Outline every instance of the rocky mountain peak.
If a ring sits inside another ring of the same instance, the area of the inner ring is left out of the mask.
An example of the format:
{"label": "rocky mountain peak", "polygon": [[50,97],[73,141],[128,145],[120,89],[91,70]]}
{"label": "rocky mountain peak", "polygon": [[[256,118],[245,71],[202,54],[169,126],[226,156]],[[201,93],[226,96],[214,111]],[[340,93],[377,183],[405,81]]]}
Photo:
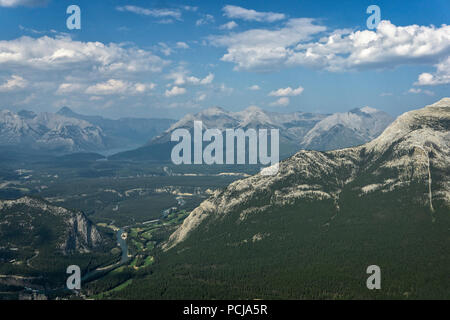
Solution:
{"label": "rocky mountain peak", "polygon": [[69,107],[65,106],[61,108],[57,113],[57,114],[64,115],[70,115],[74,113]]}
{"label": "rocky mountain peak", "polygon": [[[414,144],[423,145],[427,139],[437,138],[439,140],[438,145],[447,143],[450,138],[450,98],[445,98],[433,104],[421,109],[408,112],[397,118],[382,134],[367,145],[367,149],[379,151],[385,150],[394,142],[404,139],[408,139]],[[417,131],[414,136],[410,136],[413,131]]]}
{"label": "rocky mountain peak", "polygon": [[17,114],[7,110],[2,110],[0,113],[0,145],[9,146],[16,146],[27,147],[32,149],[57,150],[61,152],[96,151],[100,149],[104,149],[106,144],[104,135],[101,128],[92,124],[87,121],[78,119],[65,115],[45,112],[37,114],[30,111],[21,111]]}
{"label": "rocky mountain peak", "polygon": [[[292,205],[300,201],[316,201],[329,200],[334,202],[336,206],[335,211],[340,211],[338,201],[345,186],[354,182],[352,192],[363,196],[371,192],[389,193],[400,188],[407,188],[414,183],[422,184],[427,192],[419,196],[420,205],[429,207],[433,211],[433,201],[441,201],[450,208],[450,177],[448,171],[450,160],[450,99],[443,99],[437,103],[419,110],[409,112],[401,116],[376,139],[361,146],[328,152],[308,151],[304,150],[281,162],[278,174],[271,176],[256,175],[233,183],[224,190],[217,192],[193,211],[176,232],[172,234],[164,248],[167,250],[182,242],[207,219],[220,220],[232,213],[239,212],[238,224],[246,220],[249,215],[254,215],[267,210]],[[372,181],[371,185],[365,185],[363,181]],[[366,177],[360,182],[356,182],[362,176]]]}

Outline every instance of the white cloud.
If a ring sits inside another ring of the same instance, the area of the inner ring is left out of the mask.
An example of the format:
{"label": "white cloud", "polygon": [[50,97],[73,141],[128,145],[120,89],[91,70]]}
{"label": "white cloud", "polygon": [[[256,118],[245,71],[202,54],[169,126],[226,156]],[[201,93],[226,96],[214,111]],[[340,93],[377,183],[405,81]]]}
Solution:
{"label": "white cloud", "polygon": [[426,86],[427,85],[434,85],[449,84],[450,82],[450,55],[447,59],[436,65],[436,72],[433,74],[427,73],[423,73],[419,75],[418,80],[415,84],[416,85]]}
{"label": "white cloud", "polygon": [[260,90],[261,89],[259,85],[253,85],[249,87],[249,90],[256,91]]}
{"label": "white cloud", "polygon": [[[17,106],[21,103],[20,108],[30,108],[26,103],[32,103],[33,108],[48,110],[53,107],[60,107],[65,98],[69,101],[66,105],[83,110],[100,107],[115,110],[121,110],[123,105],[136,106],[157,102],[155,95],[151,90],[156,85],[152,82],[164,81],[164,76],[160,73],[170,62],[162,59],[147,49],[143,49],[127,44],[75,41],[68,37],[54,36],[54,37],[45,36],[37,38],[23,37],[12,40],[6,40],[0,41],[0,68],[3,74],[18,75],[27,80],[28,86],[20,92],[23,101],[6,91],[6,87],[15,87],[22,86],[19,78],[4,84],[0,93],[4,105]],[[105,96],[104,103],[99,104],[92,96]],[[0,86],[5,81],[0,76]],[[24,97],[34,97],[31,101]],[[107,98],[109,94],[113,98]]]}
{"label": "white cloud", "polygon": [[429,90],[424,90],[416,88],[412,88],[408,90],[408,93],[419,94],[425,94],[431,96],[435,95],[433,94],[435,93]]}
{"label": "white cloud", "polygon": [[187,92],[185,88],[180,87],[176,86],[175,86],[171,88],[173,89],[167,90],[165,92],[165,96],[167,97],[171,97],[185,94]]}
{"label": "white cloud", "polygon": [[137,93],[143,93],[152,90],[156,87],[156,84],[152,83],[146,83],[148,84],[140,83],[135,83],[134,86],[134,91]]}
{"label": "white cloud", "polygon": [[176,45],[177,48],[182,49],[188,49],[189,47],[189,45],[187,43],[183,42],[177,42]]}
{"label": "white cloud", "polygon": [[288,65],[304,65],[322,68],[332,71],[338,71],[387,68],[405,64],[420,64],[438,61],[450,51],[450,26],[443,25],[440,28],[414,25],[399,27],[388,21],[381,21],[376,31],[365,30],[348,33],[336,32],[318,42],[303,44],[299,44],[293,51],[286,63]]}
{"label": "white cloud", "polygon": [[31,28],[24,27],[23,25],[19,25],[19,29],[22,31],[38,35],[38,34],[55,33],[57,32],[54,30],[48,31],[50,32],[38,30]]}
{"label": "white cloud", "polygon": [[185,42],[180,42],[182,41],[178,42],[174,45],[168,45],[168,44],[164,42],[159,42],[156,46],[155,44],[154,49],[159,51],[165,56],[169,56],[174,53],[175,50],[178,49],[189,49],[189,45]]}
{"label": "white cloud", "polygon": [[298,87],[299,88],[293,89],[290,87],[285,88],[281,88],[275,91],[270,92],[269,95],[270,96],[282,97],[293,96],[297,96],[301,94],[304,90],[304,88],[300,86]]}
{"label": "white cloud", "polygon": [[64,94],[81,91],[84,86],[82,84],[78,83],[62,83],[58,88],[56,93],[59,94]]}
{"label": "white cloud", "polygon": [[285,19],[286,17],[285,15],[280,13],[266,12],[258,12],[254,10],[250,9],[246,9],[238,6],[228,5],[223,8],[224,16],[233,19],[241,19],[249,21],[268,22],[273,22]]}
{"label": "white cloud", "polygon": [[231,30],[239,26],[238,25],[235,21],[231,21],[229,22],[224,24],[219,27],[219,29],[224,30]]}
{"label": "white cloud", "polygon": [[193,6],[186,5],[182,6],[183,9],[187,11],[194,12],[195,12],[199,9],[198,8],[197,6]]}
{"label": "white cloud", "polygon": [[[214,79],[214,74],[210,73],[205,77],[206,78],[201,79],[199,83],[202,85],[211,84]],[[196,77],[191,77],[191,81],[192,79],[193,78],[196,80],[198,79],[194,78]]]}
{"label": "white cloud", "polygon": [[132,83],[130,82],[119,80],[114,79],[110,79],[110,80],[90,86],[85,90],[86,94],[97,95],[102,95],[125,94],[141,94],[145,92],[154,88],[155,84]]}
{"label": "white cloud", "polygon": [[289,105],[290,101],[291,100],[287,97],[281,97],[281,98],[274,102],[269,105],[271,106],[275,106],[284,107]]}
{"label": "white cloud", "polygon": [[173,80],[173,84],[178,86],[180,85],[184,85],[188,84],[193,85],[205,85],[210,84],[213,82],[214,78],[214,74],[210,73],[202,79],[194,76],[188,76],[188,72],[182,69],[171,73],[167,75],[167,79]]}
{"label": "white cloud", "polygon": [[166,43],[162,42],[161,42],[157,45],[159,45],[159,50],[166,56],[172,55],[173,51]]}
{"label": "white cloud", "polygon": [[50,0],[0,0],[0,7],[12,7],[25,6],[29,7],[38,6],[42,6],[46,5],[49,1]]}
{"label": "white cloud", "polygon": [[341,71],[388,68],[406,64],[417,64],[438,63],[448,56],[450,49],[450,26],[444,25],[440,27],[412,25],[402,27],[393,25],[390,21],[381,21],[375,31],[367,30],[359,31],[337,30],[318,41],[308,42],[310,37],[326,30],[324,26],[315,25],[313,19],[290,19],[282,29],[255,29],[240,33],[210,39],[212,44],[227,47],[227,52],[221,60],[236,64],[236,69],[245,70],[276,70],[282,67],[304,66],[331,71]]}
{"label": "white cloud", "polygon": [[226,95],[231,95],[234,91],[234,89],[227,86],[227,85],[223,83],[215,90]]}
{"label": "white cloud", "polygon": [[412,88],[408,90],[409,93],[413,93],[416,94],[421,92],[421,89],[418,89]]}
{"label": "white cloud", "polygon": [[12,75],[11,79],[7,79],[5,83],[0,84],[0,92],[7,92],[25,88],[26,86],[27,88],[28,83],[25,79],[17,75]]}
{"label": "white cloud", "polygon": [[196,100],[197,102],[201,102],[205,100],[207,96],[207,95],[203,93],[204,94],[199,94]]}
{"label": "white cloud", "polygon": [[0,67],[10,69],[24,67],[28,70],[32,70],[61,71],[66,70],[91,72],[100,73],[125,72],[129,73],[148,72],[160,72],[168,62],[155,55],[148,51],[136,48],[125,48],[120,45],[112,43],[106,45],[100,42],[87,42],[75,41],[68,37],[51,37],[45,36],[38,38],[33,38],[24,36],[13,40],[6,40],[0,41]]}
{"label": "white cloud", "polygon": [[210,15],[211,14],[207,14],[202,18],[197,20],[196,22],[196,26],[199,26],[207,24],[214,23],[215,21],[214,16]]}
{"label": "white cloud", "polygon": [[158,18],[173,18],[179,20],[181,19],[181,13],[179,10],[169,9],[149,9],[131,5],[128,5],[124,6],[119,6],[115,8],[119,11],[135,13],[136,14],[155,17]]}
{"label": "white cloud", "polygon": [[213,45],[227,47],[227,53],[220,59],[223,61],[235,63],[238,70],[260,70],[264,71],[269,70],[278,69],[281,65],[285,64],[292,53],[292,47],[296,45],[301,41],[309,40],[312,35],[325,31],[325,27],[314,24],[314,20],[302,18],[300,19],[292,19],[285,23],[283,27],[272,30],[266,29],[252,29],[244,32],[221,36],[216,36],[208,38]]}

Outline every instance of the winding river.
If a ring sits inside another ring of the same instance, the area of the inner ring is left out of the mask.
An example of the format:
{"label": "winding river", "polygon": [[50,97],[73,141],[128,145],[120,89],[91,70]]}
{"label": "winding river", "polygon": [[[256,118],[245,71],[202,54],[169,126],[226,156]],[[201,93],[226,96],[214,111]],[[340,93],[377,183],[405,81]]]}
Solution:
{"label": "winding river", "polygon": [[123,235],[124,231],[123,229],[119,229],[116,234],[117,242],[118,246],[120,246],[122,253],[121,259],[119,263],[122,264],[126,263],[129,259],[128,254],[128,247],[126,242],[127,241],[122,238],[122,233]]}

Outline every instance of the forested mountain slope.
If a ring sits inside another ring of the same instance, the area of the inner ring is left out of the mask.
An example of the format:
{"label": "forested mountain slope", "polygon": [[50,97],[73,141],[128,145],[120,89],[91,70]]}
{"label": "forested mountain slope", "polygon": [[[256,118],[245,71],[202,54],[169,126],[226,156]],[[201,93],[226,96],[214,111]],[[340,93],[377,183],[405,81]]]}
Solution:
{"label": "forested mountain slope", "polygon": [[[177,298],[286,298],[290,299],[313,298],[339,299],[354,298],[450,298],[450,256],[448,252],[450,245],[450,99],[446,98],[431,106],[402,115],[376,139],[362,146],[329,152],[301,151],[281,163],[279,173],[274,176],[257,175],[234,183],[224,190],[217,193],[194,210],[165,245],[151,276],[121,292],[120,297]],[[371,291],[366,288],[366,267],[374,264],[380,266],[382,274],[382,289]]]}

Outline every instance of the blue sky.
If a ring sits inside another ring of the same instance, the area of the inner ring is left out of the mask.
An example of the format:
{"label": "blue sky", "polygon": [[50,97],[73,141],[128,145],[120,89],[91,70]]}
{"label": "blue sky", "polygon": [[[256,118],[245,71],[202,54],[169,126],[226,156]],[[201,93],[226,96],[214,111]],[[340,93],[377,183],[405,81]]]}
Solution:
{"label": "blue sky", "polygon": [[[357,107],[370,106],[395,115],[420,107],[450,95],[450,26],[450,2],[446,0],[416,1],[377,1],[353,0],[331,1],[263,1],[259,0],[233,1],[156,1],[134,0],[71,1],[59,0],[0,0],[0,108],[55,112],[64,105],[82,113],[115,118],[124,116],[177,118],[216,105],[236,112],[254,104],[266,110],[281,112],[302,111],[330,113],[347,111]],[[76,3],[81,9],[81,30],[69,30],[66,26],[66,7]],[[366,9],[373,3],[381,8],[381,22],[376,30],[368,30]]]}

